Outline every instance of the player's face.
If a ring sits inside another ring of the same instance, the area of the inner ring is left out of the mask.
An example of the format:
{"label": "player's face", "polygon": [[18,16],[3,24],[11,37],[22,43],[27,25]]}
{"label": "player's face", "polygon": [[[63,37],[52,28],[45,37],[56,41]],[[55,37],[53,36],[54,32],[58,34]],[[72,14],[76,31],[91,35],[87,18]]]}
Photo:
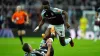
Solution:
{"label": "player's face", "polygon": [[31,51],[33,50],[31,45],[29,45],[30,52]]}
{"label": "player's face", "polygon": [[50,9],[50,6],[48,5],[43,5],[43,9],[47,9],[46,10]]}

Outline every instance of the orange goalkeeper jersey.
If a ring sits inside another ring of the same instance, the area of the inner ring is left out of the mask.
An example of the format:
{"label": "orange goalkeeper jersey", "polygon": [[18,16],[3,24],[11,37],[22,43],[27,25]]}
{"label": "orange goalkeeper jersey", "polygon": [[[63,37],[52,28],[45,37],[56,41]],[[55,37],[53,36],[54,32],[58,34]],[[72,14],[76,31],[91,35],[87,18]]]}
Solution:
{"label": "orange goalkeeper jersey", "polygon": [[17,11],[13,14],[12,19],[12,20],[16,21],[16,24],[23,24],[25,21],[25,19],[27,15],[24,11],[17,12]]}

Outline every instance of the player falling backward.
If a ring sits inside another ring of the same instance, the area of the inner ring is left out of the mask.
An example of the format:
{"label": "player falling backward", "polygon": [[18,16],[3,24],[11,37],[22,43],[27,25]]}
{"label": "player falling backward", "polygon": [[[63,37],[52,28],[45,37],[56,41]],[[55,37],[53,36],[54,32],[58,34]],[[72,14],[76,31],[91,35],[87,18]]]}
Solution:
{"label": "player falling backward", "polygon": [[12,22],[16,24],[18,29],[18,35],[20,39],[22,45],[23,43],[22,37],[25,33],[25,29],[24,31],[25,26],[24,28],[25,24],[29,24],[29,18],[27,13],[23,10],[22,11],[22,7],[21,6],[17,6],[16,8],[16,12],[13,14],[12,18]]}
{"label": "player falling backward", "polygon": [[[42,16],[42,19],[38,26],[34,29],[35,32],[40,29],[39,28],[41,28],[41,27],[44,24],[44,22],[48,22],[49,23],[49,25],[45,33],[45,38],[42,41],[44,41],[45,39],[47,39],[47,36],[49,36],[51,34],[52,37],[52,34],[50,33],[50,30],[53,25],[58,37],[59,37],[60,44],[63,46],[67,45],[69,42],[72,48],[74,45],[73,41],[72,41],[72,38],[70,37],[67,39],[65,38],[65,25],[66,25],[67,28],[69,28],[71,26],[68,24],[68,17],[66,11],[57,8],[52,8],[52,7],[51,8],[48,1],[44,1],[42,2],[43,11],[42,11],[41,16]],[[67,21],[65,23],[63,17],[62,17],[63,14],[65,16],[65,20]],[[64,24],[66,24],[64,25]]]}
{"label": "player falling backward", "polygon": [[[49,37],[49,39],[47,39],[45,43],[41,43],[40,48],[38,49],[32,49],[32,48],[28,43],[24,43],[23,47],[22,48],[25,52],[25,56],[54,56],[54,50],[52,45],[52,41]],[[42,37],[43,37],[43,36],[42,35]]]}

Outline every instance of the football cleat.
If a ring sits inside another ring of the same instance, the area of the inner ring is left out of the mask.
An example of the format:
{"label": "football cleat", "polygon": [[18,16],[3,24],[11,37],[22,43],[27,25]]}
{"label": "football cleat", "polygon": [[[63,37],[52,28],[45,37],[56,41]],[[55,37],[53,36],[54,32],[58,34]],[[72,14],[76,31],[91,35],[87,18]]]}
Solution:
{"label": "football cleat", "polygon": [[71,37],[70,36],[71,40],[70,42],[69,42],[71,47],[75,46],[74,45],[74,43]]}

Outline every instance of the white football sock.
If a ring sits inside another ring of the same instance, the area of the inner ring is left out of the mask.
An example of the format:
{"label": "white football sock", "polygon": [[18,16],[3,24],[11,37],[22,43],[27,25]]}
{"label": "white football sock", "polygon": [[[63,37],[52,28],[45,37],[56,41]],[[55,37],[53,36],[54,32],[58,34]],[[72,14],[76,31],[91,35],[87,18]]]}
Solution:
{"label": "white football sock", "polygon": [[71,38],[67,38],[69,39],[65,39],[66,46],[71,40]]}
{"label": "white football sock", "polygon": [[44,43],[45,45],[45,40],[43,38],[40,43],[39,50]]}

